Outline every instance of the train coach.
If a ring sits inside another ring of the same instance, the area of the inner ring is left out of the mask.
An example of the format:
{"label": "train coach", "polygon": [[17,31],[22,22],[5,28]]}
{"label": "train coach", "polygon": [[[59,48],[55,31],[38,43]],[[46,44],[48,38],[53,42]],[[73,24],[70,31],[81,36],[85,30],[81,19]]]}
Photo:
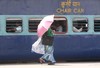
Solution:
{"label": "train coach", "polygon": [[[54,49],[55,47],[54,55],[56,60],[62,60],[66,61],[71,60],[85,60],[83,61],[90,60],[100,60],[100,53],[99,55],[100,49],[100,26],[100,17],[99,0],[76,0],[58,0],[60,1],[54,0],[42,0],[44,1],[36,0],[37,1],[32,0],[26,1],[28,0],[10,0],[12,1],[5,0],[1,0],[0,3],[0,62],[7,62],[32,61],[38,60],[38,58],[42,55],[40,54],[36,54],[35,52],[31,52],[31,48],[33,43],[38,39],[37,32],[37,27],[40,22],[44,17],[48,15],[55,14],[55,16],[54,21],[52,25],[58,26],[56,25],[59,24],[62,26],[62,31],[58,32],[59,31],[55,31],[54,36]],[[80,31],[74,31],[73,28],[74,27],[78,29],[82,28],[82,30]],[[21,29],[20,31],[16,31],[16,29],[15,29],[18,25],[21,26],[17,29]]]}

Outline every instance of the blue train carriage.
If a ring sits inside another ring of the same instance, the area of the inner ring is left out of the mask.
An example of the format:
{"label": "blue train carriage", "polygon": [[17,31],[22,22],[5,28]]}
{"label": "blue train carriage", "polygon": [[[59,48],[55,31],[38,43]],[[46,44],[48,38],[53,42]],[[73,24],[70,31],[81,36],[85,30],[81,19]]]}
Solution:
{"label": "blue train carriage", "polygon": [[[58,30],[55,32],[54,37],[55,37],[54,42],[54,46],[55,50],[54,55],[56,60],[61,60],[65,61],[72,60],[100,60],[100,54],[99,56],[100,48],[99,44],[100,24],[100,12],[99,5],[100,5],[98,0],[88,0],[88,3],[87,1],[79,0],[58,0],[60,1],[54,0],[45,0],[41,1],[37,0],[37,1],[32,0],[26,1],[28,0],[14,0],[10,1],[6,0],[1,0],[0,3],[0,26],[0,62],[11,62],[22,61],[20,62],[27,61],[33,61],[38,60],[38,58],[42,55],[31,52],[31,48],[33,43],[38,39],[37,34],[37,27],[39,23],[43,18],[43,17],[47,15],[54,14],[56,15],[55,18],[53,25],[57,26],[59,23],[62,27],[62,31],[59,32]],[[19,28],[15,28],[18,26],[20,26]],[[93,9],[94,8],[96,9]],[[17,30],[19,31],[16,31]]]}

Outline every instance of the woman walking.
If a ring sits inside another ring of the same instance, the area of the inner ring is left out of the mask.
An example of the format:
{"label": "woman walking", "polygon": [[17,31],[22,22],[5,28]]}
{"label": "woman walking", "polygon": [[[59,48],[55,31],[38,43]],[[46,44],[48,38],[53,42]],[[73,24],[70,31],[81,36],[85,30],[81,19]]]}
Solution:
{"label": "woman walking", "polygon": [[43,63],[47,61],[48,63],[48,65],[54,65],[56,61],[55,60],[53,54],[54,51],[53,42],[54,39],[52,30],[51,29],[50,27],[47,32],[46,31],[42,37],[42,43],[44,46],[45,50],[45,54],[39,59],[41,64],[42,63]]}

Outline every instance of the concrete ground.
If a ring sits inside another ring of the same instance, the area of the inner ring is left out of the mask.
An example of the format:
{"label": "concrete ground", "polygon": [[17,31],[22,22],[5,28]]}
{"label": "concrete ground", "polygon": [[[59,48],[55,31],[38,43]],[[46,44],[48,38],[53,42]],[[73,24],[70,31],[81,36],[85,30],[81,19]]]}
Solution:
{"label": "concrete ground", "polygon": [[45,63],[46,64],[33,63],[20,63],[6,64],[0,64],[0,68],[100,68],[100,62],[65,62],[67,63],[63,62],[65,63],[57,63],[54,65],[48,65]]}

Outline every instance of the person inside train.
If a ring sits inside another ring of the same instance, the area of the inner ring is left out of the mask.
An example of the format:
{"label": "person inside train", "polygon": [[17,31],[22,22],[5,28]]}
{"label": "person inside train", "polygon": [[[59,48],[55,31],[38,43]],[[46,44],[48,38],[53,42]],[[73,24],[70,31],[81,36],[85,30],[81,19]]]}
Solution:
{"label": "person inside train", "polygon": [[59,23],[57,23],[56,26],[57,27],[56,30],[58,32],[63,32],[63,28],[61,24]]}
{"label": "person inside train", "polygon": [[75,24],[77,23],[73,24],[73,29],[72,27],[73,32],[82,32],[83,28],[83,25],[81,24]]}
{"label": "person inside train", "polygon": [[82,32],[83,27],[82,27],[79,29],[78,29],[75,27],[73,27],[73,32]]}
{"label": "person inside train", "polygon": [[22,31],[22,26],[20,24],[16,23],[15,32],[19,33],[20,32]]}
{"label": "person inside train", "polygon": [[22,30],[22,26],[20,24],[16,23],[16,26],[14,28],[10,29],[9,28],[9,32],[13,32],[20,33]]}

